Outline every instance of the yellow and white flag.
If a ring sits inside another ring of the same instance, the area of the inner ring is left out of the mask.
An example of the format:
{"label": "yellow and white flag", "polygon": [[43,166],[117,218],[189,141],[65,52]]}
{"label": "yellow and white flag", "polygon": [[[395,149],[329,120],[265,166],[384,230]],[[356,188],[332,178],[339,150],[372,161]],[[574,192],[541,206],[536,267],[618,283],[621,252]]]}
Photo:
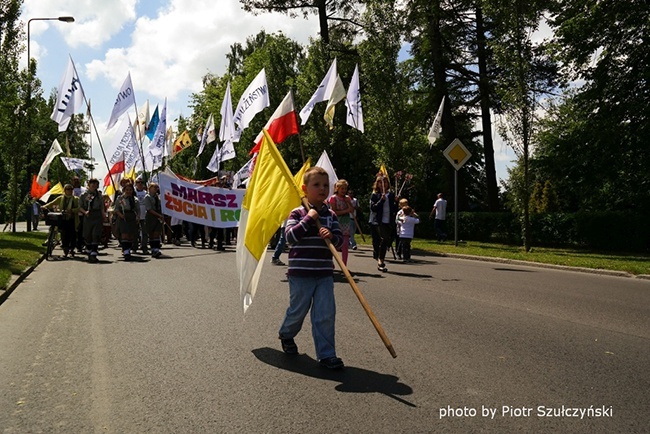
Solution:
{"label": "yellow and white flag", "polygon": [[333,121],[335,110],[335,105],[346,97],[346,92],[340,76],[337,75],[334,87],[327,106],[325,111],[324,118],[329,127],[329,129],[333,129],[334,126]]}
{"label": "yellow and white flag", "polygon": [[242,204],[237,241],[237,267],[240,280],[240,295],[244,313],[251,304],[259,282],[267,245],[274,234],[293,209],[300,205],[302,194],[280,153],[266,130],[264,130],[264,137],[251,179]]}
{"label": "yellow and white flag", "polygon": [[64,194],[64,188],[60,181],[42,196],[38,199],[47,204],[50,200],[50,197],[54,195],[54,196]]}

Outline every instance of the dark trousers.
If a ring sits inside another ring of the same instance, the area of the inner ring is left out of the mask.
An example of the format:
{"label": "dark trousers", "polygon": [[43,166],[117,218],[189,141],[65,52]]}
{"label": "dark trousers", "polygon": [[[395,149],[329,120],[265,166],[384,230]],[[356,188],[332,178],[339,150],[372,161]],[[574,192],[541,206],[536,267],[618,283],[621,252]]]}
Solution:
{"label": "dark trousers", "polygon": [[382,223],[378,226],[380,241],[378,254],[378,258],[383,264],[386,254],[387,250],[392,241],[393,233],[395,229],[391,224]]}
{"label": "dark trousers", "polygon": [[373,259],[377,260],[379,256],[379,249],[381,241],[381,238],[379,234],[379,226],[377,225],[371,224],[371,234],[373,250]]}
{"label": "dark trousers", "polygon": [[61,242],[63,251],[67,254],[75,249],[76,240],[75,223],[74,219],[67,220],[63,220],[59,226],[59,230],[61,234]]}
{"label": "dark trousers", "polygon": [[446,237],[445,227],[446,221],[444,220],[439,219],[435,219],[434,224],[434,226],[436,234],[438,241],[445,241]]}
{"label": "dark trousers", "polygon": [[405,260],[410,260],[411,258],[411,243],[412,239],[408,238],[400,238],[400,244],[402,252],[403,258]]}
{"label": "dark trousers", "polygon": [[75,238],[76,247],[77,249],[80,253],[84,251],[85,245],[84,237],[83,232],[84,216],[79,216],[79,224],[76,231]]}

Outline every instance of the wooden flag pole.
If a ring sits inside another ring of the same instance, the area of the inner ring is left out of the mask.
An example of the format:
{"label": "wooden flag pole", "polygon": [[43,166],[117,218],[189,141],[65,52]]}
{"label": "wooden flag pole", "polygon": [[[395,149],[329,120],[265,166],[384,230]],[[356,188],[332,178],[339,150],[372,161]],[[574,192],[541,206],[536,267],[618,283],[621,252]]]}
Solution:
{"label": "wooden flag pole", "polygon": [[[386,347],[393,358],[398,357],[389,339],[385,333],[382,327],[376,318],[372,310],[368,304],[360,290],[354,281],[348,269],[342,260],[336,249],[329,239],[324,239],[334,258],[345,275],[350,285],[380,337]],[[305,197],[302,197],[302,203],[307,209],[311,209],[309,203]],[[319,220],[316,220],[316,224],[319,230],[321,225]]]}

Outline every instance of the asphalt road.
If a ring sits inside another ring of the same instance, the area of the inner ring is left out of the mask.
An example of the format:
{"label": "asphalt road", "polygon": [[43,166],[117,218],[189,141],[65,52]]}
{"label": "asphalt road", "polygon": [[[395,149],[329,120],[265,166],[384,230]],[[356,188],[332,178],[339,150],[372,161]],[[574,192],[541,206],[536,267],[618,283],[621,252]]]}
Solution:
{"label": "asphalt road", "polygon": [[91,265],[80,259],[43,261],[0,307],[0,431],[4,433],[137,433],[234,432],[257,433],[584,432],[650,432],[650,281],[457,259],[417,256],[414,264],[388,263],[389,274],[378,273],[368,250],[352,252],[349,266],[399,356],[391,358],[341,273],[336,276],[338,354],[346,362],[346,370],[331,373],[316,365],[308,318],[296,341],[302,354],[292,358],[281,353],[276,334],[289,298],[284,267],[266,265],[255,301],[245,316],[240,307],[234,249],[221,253],[182,246],[165,248],[165,257],[124,263],[113,247],[103,251],[100,264]]}

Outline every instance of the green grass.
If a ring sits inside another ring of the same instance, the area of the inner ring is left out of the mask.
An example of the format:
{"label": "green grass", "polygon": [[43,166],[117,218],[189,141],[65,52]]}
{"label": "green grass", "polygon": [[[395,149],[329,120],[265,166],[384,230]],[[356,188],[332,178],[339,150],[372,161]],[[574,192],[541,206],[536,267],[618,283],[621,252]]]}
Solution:
{"label": "green grass", "polygon": [[47,233],[43,232],[19,232],[15,233],[0,233],[0,289],[5,289],[8,285],[12,275],[18,275],[28,268],[36,263],[40,257],[44,254],[46,249],[42,244],[47,237]]}
{"label": "green grass", "polygon": [[622,271],[636,275],[641,274],[650,274],[650,255],[602,252],[577,249],[533,247],[530,252],[526,253],[523,247],[489,243],[484,243],[468,241],[455,246],[453,240],[442,243],[430,240],[414,239],[411,247],[436,254],[455,254],[472,255],[484,257],[494,257],[576,267]]}

